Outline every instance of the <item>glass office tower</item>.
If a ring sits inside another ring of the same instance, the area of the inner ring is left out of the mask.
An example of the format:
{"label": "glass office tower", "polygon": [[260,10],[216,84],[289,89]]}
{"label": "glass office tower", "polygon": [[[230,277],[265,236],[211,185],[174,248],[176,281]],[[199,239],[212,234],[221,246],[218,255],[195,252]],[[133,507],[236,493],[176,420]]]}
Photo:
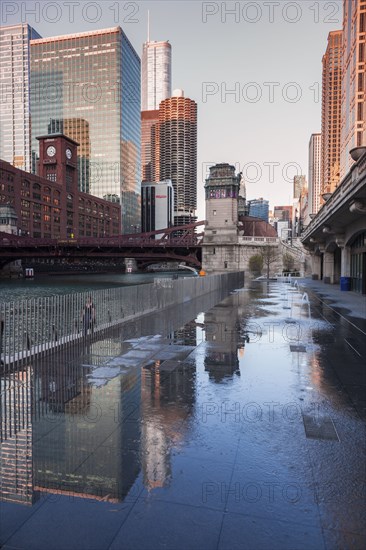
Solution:
{"label": "glass office tower", "polygon": [[41,36],[28,24],[19,24],[0,28],[0,70],[1,92],[0,127],[0,158],[25,171],[30,171],[31,165],[30,102],[29,91],[30,69],[30,40]]}
{"label": "glass office tower", "polygon": [[96,31],[39,39],[31,41],[31,98],[32,120],[32,150],[38,156],[38,136],[60,132],[64,133],[79,143],[79,190],[120,203],[122,210],[122,233],[131,233],[131,227],[140,224],[140,59],[120,26]]}

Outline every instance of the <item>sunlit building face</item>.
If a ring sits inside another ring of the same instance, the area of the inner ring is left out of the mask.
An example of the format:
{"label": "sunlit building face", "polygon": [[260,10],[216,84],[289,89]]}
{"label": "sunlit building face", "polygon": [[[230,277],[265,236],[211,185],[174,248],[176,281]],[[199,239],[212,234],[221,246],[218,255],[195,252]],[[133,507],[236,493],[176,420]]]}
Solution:
{"label": "sunlit building face", "polygon": [[31,41],[31,101],[32,123],[32,151],[38,156],[37,136],[61,131],[79,143],[79,189],[99,197],[117,197],[121,203],[122,213],[122,233],[129,233],[131,225],[140,224],[140,59],[120,27],[74,34]]}
{"label": "sunlit building face", "polygon": [[30,71],[29,60],[29,49],[30,40],[41,36],[28,24],[0,27],[0,76],[2,92],[2,97],[0,117],[0,158],[25,171],[30,171],[31,167],[30,103],[29,90]]}

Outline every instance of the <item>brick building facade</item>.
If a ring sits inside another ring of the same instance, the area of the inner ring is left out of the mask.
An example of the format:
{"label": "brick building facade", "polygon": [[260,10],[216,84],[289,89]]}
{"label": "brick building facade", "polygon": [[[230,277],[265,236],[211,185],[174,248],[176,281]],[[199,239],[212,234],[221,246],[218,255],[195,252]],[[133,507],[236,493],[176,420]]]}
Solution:
{"label": "brick building facade", "polygon": [[56,134],[40,137],[40,157],[38,165],[38,175],[28,173],[14,167],[6,161],[0,160],[0,205],[10,205],[14,207],[18,218],[18,228],[22,235],[27,235],[37,238],[56,238],[60,239],[84,237],[99,237],[116,235],[120,234],[121,220],[121,209],[119,204],[115,204],[109,201],[78,191],[77,154],[77,143],[71,139],[61,134]]}

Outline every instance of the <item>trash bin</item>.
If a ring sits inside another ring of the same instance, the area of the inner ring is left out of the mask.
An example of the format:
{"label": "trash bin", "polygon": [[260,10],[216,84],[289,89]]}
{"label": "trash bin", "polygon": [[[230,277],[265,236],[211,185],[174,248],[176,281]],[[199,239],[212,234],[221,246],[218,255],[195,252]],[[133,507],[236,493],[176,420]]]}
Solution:
{"label": "trash bin", "polygon": [[341,277],[340,280],[340,287],[341,291],[350,291],[351,289],[351,278],[349,277]]}

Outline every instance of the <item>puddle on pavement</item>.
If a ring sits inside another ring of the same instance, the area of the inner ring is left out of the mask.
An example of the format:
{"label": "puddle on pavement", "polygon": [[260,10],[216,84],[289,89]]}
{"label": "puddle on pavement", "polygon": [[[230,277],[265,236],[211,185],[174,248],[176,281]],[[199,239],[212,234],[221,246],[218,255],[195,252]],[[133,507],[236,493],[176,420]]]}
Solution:
{"label": "puddle on pavement", "polygon": [[[117,335],[91,344],[82,358],[70,360],[51,368],[43,364],[31,366],[32,386],[23,388],[23,401],[14,399],[14,407],[27,420],[16,435],[9,430],[2,433],[2,498],[4,502],[34,505],[46,495],[61,494],[74,499],[73,504],[77,506],[77,497],[95,500],[101,508],[108,502],[116,503],[131,502],[141,494],[152,495],[164,489],[166,498],[180,501],[176,487],[183,468],[189,484],[222,483],[220,464],[224,464],[249,482],[261,480],[313,484],[313,460],[323,460],[328,450],[307,447],[311,439],[323,445],[339,440],[337,432],[358,431],[359,418],[351,396],[345,391],[323,353],[335,342],[337,328],[320,316],[312,317],[311,307],[302,301],[302,293],[286,283],[274,283],[236,290],[213,308],[168,334],[149,334],[121,340]],[[202,506],[202,490],[193,490],[189,503]],[[5,468],[7,457],[19,457],[16,471]],[[212,471],[209,477],[200,473],[201,464],[212,461]],[[363,464],[352,459],[350,476],[357,476]],[[319,410],[325,419],[321,425],[315,421]],[[340,468],[346,471],[350,468],[345,456]],[[217,494],[206,505],[217,505]],[[301,504],[297,513],[301,517]]]}

